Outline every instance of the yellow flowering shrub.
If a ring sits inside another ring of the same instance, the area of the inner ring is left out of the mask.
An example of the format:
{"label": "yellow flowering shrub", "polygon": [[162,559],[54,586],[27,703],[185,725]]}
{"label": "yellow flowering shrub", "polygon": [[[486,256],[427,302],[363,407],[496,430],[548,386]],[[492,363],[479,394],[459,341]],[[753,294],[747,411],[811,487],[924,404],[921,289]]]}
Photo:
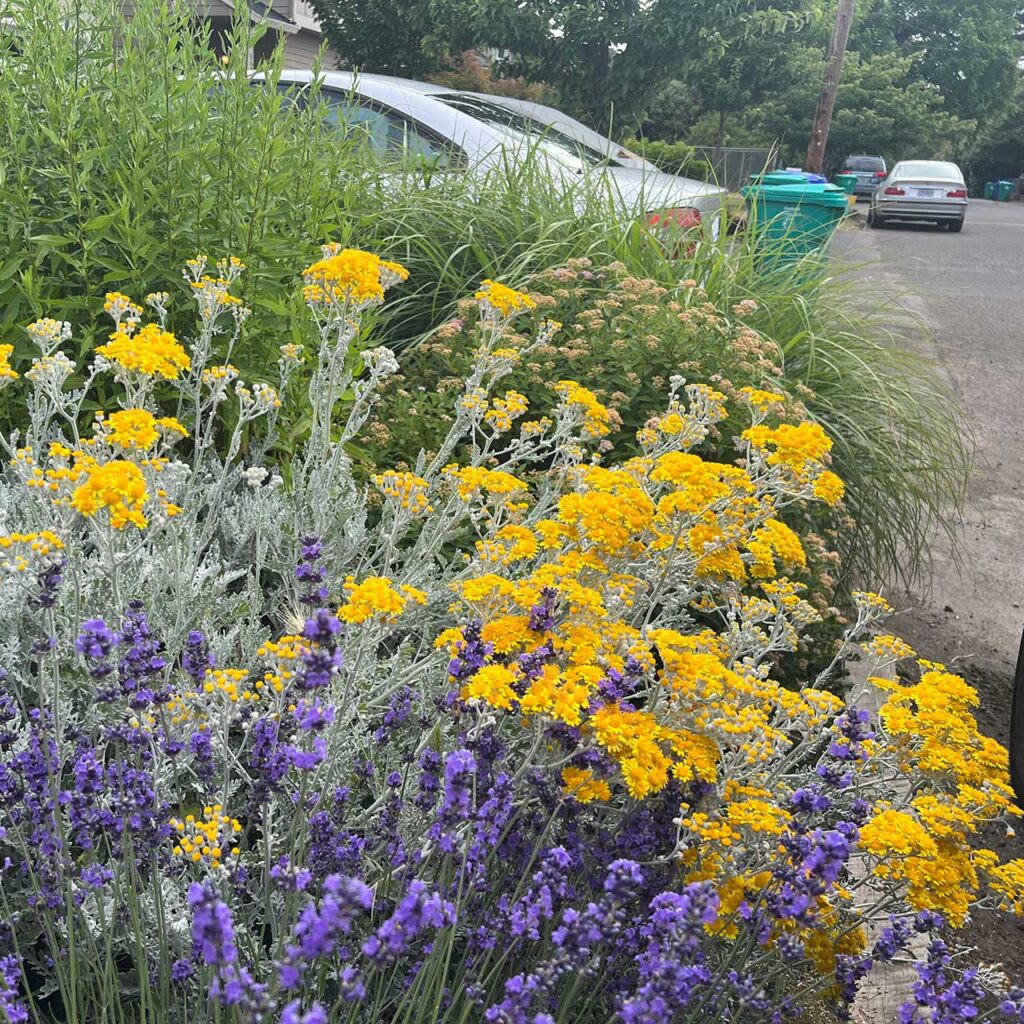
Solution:
{"label": "yellow flowering shrub", "polygon": [[[238,935],[283,937],[270,971],[312,981],[298,966],[299,936],[349,881],[361,902],[352,945],[370,963],[407,897],[419,898],[452,941],[416,945],[417,964],[461,994],[463,951],[496,948],[534,976],[564,964],[554,929],[610,928],[585,959],[623,968],[600,1019],[664,991],[639,984],[637,966],[678,925],[683,959],[694,951],[746,1000],[736,970],[771,979],[757,1006],[797,988],[848,1002],[867,965],[868,935],[895,916],[909,931],[961,925],[974,906],[1024,912],[1024,866],[981,846],[982,825],[1016,813],[1004,748],[978,731],[976,691],[942,666],[920,661],[920,681],[907,686],[888,671],[912,649],[876,628],[891,608],[881,595],[858,592],[835,664],[858,645],[871,664],[870,695],[842,692],[832,664],[820,676],[784,686],[777,666],[829,612],[809,577],[823,543],[803,526],[843,497],[826,432],[793,411],[768,374],[762,388],[670,378],[661,404],[622,448],[617,410],[586,382],[553,373],[540,403],[505,380],[551,342],[556,325],[522,326],[541,301],[489,280],[480,287],[474,369],[449,390],[450,431],[406,462],[358,477],[351,462],[397,360],[386,348],[354,350],[364,316],[406,272],[369,253],[329,245],[302,277],[319,347],[308,370],[305,440],[281,433],[276,411],[294,395],[299,346],[281,345],[277,386],[243,380],[227,359],[247,316],[232,290],[243,265],[198,257],[185,268],[199,328],[187,347],[164,329],[168,295],[147,296],[156,324],[128,296],[110,292],[104,306],[117,328],[89,373],[112,372],[124,391],[94,416],[91,436],[80,436],[86,392],[65,387],[78,368],[63,351],[71,326],[40,319],[28,331],[41,353],[25,376],[33,398],[23,436],[4,439],[11,533],[0,536],[1,622],[15,640],[0,652],[29,717],[16,728],[47,741],[0,750],[0,764],[35,783],[34,749],[58,751],[58,772],[106,786],[103,808],[130,802],[118,789],[130,777],[145,858],[74,828],[66,833],[83,863],[114,866],[70,880],[69,914],[90,913],[107,883],[150,886],[201,924],[239,888]],[[146,944],[186,962],[194,936],[162,933],[144,920]],[[0,825],[26,865],[32,840],[22,811]],[[381,986],[384,1014],[397,1007],[380,961],[364,983]],[[693,329],[725,330],[712,309],[686,311]],[[500,977],[487,997],[494,1006],[517,992]],[[622,920],[643,947],[619,950]],[[77,813],[76,794],[54,804],[53,815]],[[736,1019],[731,1008],[711,1007],[708,1020]],[[21,706],[3,702],[4,730]]]}

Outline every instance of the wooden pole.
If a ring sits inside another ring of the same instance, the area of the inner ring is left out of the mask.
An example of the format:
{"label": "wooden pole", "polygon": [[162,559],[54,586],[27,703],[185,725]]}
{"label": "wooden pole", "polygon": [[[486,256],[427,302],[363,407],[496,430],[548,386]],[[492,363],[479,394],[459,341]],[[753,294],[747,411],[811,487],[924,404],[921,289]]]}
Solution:
{"label": "wooden pole", "polygon": [[840,76],[854,12],[855,0],[839,0],[828,55],[825,81],[818,99],[805,165],[807,171],[821,173],[823,165]]}

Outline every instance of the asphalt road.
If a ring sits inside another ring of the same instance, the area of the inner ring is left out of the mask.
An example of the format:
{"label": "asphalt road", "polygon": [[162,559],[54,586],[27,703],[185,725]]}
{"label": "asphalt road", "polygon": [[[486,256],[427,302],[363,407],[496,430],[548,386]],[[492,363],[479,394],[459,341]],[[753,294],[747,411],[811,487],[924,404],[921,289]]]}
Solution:
{"label": "asphalt road", "polygon": [[905,611],[896,624],[913,644],[934,643],[943,649],[933,655],[919,645],[920,654],[950,661],[963,659],[1002,676],[1015,662],[1024,620],[1024,204],[972,201],[962,234],[952,234],[923,225],[841,231],[835,256],[866,261],[860,272],[882,291],[899,294],[898,301],[923,321],[924,329],[912,331],[908,344],[922,347],[938,360],[967,411],[977,449],[968,498],[961,521],[960,566],[956,565],[945,539],[937,536],[933,548],[934,568],[931,586],[898,600]]}

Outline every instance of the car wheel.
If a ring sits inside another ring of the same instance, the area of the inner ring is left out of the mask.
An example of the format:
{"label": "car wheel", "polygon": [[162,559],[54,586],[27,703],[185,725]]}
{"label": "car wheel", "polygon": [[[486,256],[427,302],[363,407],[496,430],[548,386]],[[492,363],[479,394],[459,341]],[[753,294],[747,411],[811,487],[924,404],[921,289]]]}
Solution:
{"label": "car wheel", "polygon": [[868,212],[867,219],[867,223],[870,228],[876,229],[882,227],[882,220],[877,214],[875,209],[872,205]]}
{"label": "car wheel", "polygon": [[947,229],[953,233],[958,233],[962,231],[964,224],[964,220],[962,217],[961,219],[947,223]]}

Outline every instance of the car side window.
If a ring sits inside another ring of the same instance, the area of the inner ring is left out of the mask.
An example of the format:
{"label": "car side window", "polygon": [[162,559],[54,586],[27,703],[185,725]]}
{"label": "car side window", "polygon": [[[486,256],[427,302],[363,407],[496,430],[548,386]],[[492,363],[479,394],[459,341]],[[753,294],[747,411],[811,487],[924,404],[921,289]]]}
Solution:
{"label": "car side window", "polygon": [[324,90],[322,96],[327,105],[327,120],[347,137],[357,137],[359,133],[364,133],[373,151],[384,158],[396,158],[400,160],[424,160],[437,167],[449,166],[452,162],[452,153],[444,144],[429,137],[418,129],[416,125],[397,114],[379,109],[347,94]]}
{"label": "car side window", "polygon": [[[428,165],[432,168],[449,168],[461,163],[459,150],[419,129],[415,123],[394,112],[381,109],[348,92],[325,88],[320,90],[316,103],[327,125],[347,139],[362,141],[382,160]],[[281,82],[277,88],[286,95],[286,103],[304,110],[310,107],[310,97],[307,86]]]}

